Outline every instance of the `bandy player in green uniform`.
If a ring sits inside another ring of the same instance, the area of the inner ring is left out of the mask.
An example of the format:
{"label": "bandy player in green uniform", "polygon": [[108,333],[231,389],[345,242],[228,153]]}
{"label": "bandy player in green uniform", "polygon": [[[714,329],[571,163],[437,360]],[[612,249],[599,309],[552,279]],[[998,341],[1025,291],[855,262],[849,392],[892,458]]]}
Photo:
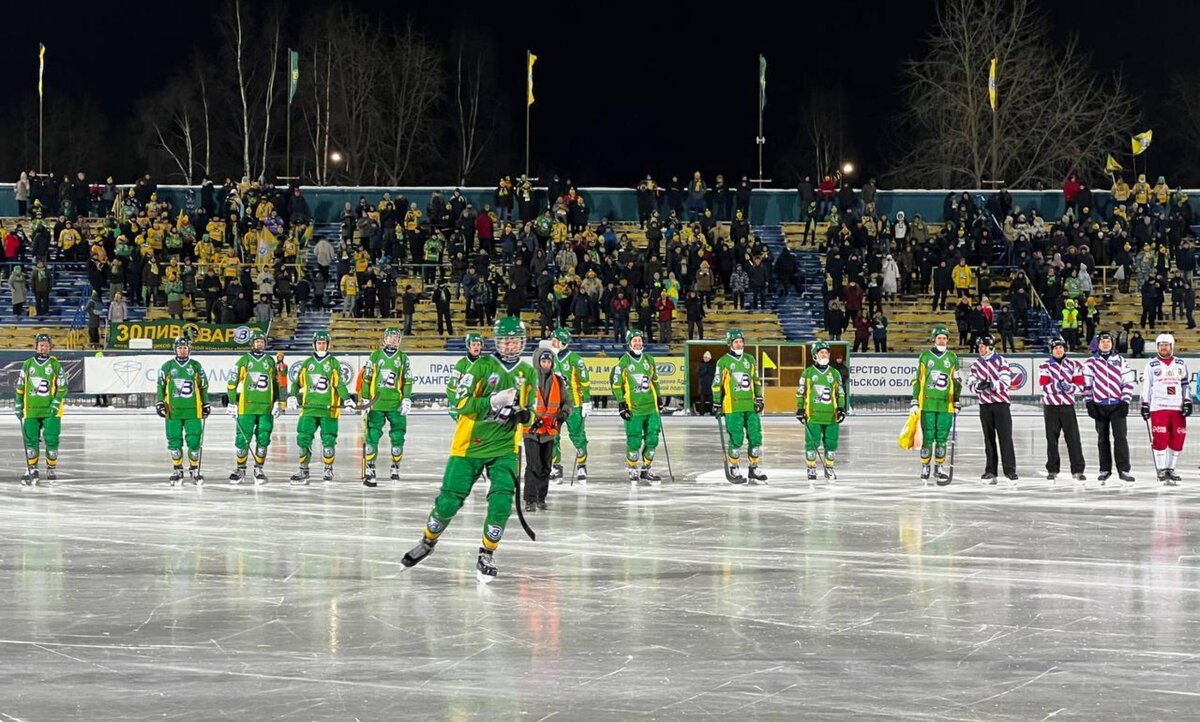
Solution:
{"label": "bandy player in green uniform", "polygon": [[289,408],[299,408],[301,412],[297,425],[297,440],[300,451],[298,471],[290,478],[292,484],[305,485],[309,484],[309,467],[312,443],[316,434],[320,432],[324,467],[323,482],[332,482],[341,408],[356,409],[357,396],[347,390],[340,361],[329,352],[330,337],[327,331],[318,331],[313,334],[313,355],[296,364],[297,372],[290,389]]}
{"label": "bandy player in green uniform", "polygon": [[661,432],[661,395],[655,360],[648,353],[644,353],[644,339],[642,330],[632,329],[626,333],[627,351],[613,368],[611,379],[612,394],[619,404],[619,414],[625,423],[626,441],[626,455],[629,482],[635,483],[641,480],[648,483],[659,482],[662,478],[651,469]]}
{"label": "bandy player in green uniform", "polygon": [[68,390],[68,380],[58,359],[51,355],[52,343],[48,334],[38,334],[35,338],[35,356],[24,361],[15,389],[15,413],[21,425],[26,459],[26,470],[20,481],[24,485],[37,484],[39,476],[38,469],[41,442],[44,437],[46,452],[47,480],[53,482],[57,477],[57,466],[62,414]]}
{"label": "bandy player in green uniform", "polygon": [[830,346],[822,340],[812,346],[813,365],[808,366],[801,375],[796,394],[797,411],[795,416],[805,427],[805,449],[807,476],[810,481],[816,479],[816,463],[822,444],[824,448],[823,464],[825,479],[835,481],[834,456],[838,448],[839,426],[845,419],[846,397],[841,375],[830,363]]}
{"label": "bandy player in green uniform", "polygon": [[284,411],[280,383],[280,372],[274,357],[266,354],[266,336],[258,331],[251,337],[251,351],[239,359],[227,386],[229,414],[235,418],[235,445],[236,467],[229,477],[229,483],[235,485],[244,482],[252,441],[254,458],[253,477],[255,483],[260,485],[267,482],[263,467],[273,431],[274,420]]}
{"label": "bandy player in green uniform", "polygon": [[156,401],[156,413],[166,420],[166,436],[173,467],[169,482],[173,486],[183,481],[183,445],[186,438],[190,474],[194,485],[202,485],[204,481],[200,464],[204,425],[203,421],[211,412],[211,407],[207,401],[208,381],[200,363],[190,358],[190,341],[185,337],[176,337],[173,344],[175,356],[161,367],[158,378]]}
{"label": "bandy player in green uniform", "polygon": [[728,462],[731,474],[740,477],[740,455],[744,436],[748,441],[748,476],[751,483],[765,482],[768,477],[757,468],[761,457],[762,433],[760,415],[764,407],[763,387],[755,359],[744,354],[745,342],[741,330],[731,328],[726,335],[726,341],[729,351],[717,363],[712,388],[714,415],[725,418],[725,427],[728,438]]}
{"label": "bandy player in green uniform", "polygon": [[411,409],[412,373],[408,356],[400,349],[402,334],[398,328],[390,327],[385,330],[382,349],[374,351],[363,368],[361,393],[367,412],[367,428],[365,444],[366,471],[363,483],[367,486],[376,486],[376,460],[385,422],[390,426],[390,452],[391,456],[390,477],[394,482],[400,479],[399,467],[403,455],[407,426],[407,417]]}
{"label": "bandy player in green uniform", "polygon": [[456,515],[485,469],[491,482],[487,498],[487,511],[477,563],[477,578],[485,584],[497,575],[493,554],[501,539],[512,510],[519,464],[518,451],[521,445],[524,425],[530,422],[536,379],[534,368],[520,362],[526,339],[525,325],[518,317],[498,319],[494,325],[495,353],[477,359],[462,376],[453,395],[456,426],[440,492],[428,519],[421,542],[402,558],[403,566],[412,567],[432,553],[439,538]]}
{"label": "bandy player in green uniform", "polygon": [[[566,421],[566,426],[571,442],[576,450],[577,481],[583,485],[587,480],[587,440],[584,421],[592,411],[590,378],[585,361],[581,355],[567,349],[573,340],[569,330],[560,327],[554,330],[551,339],[551,345],[555,353],[555,372],[563,376],[572,399],[572,410]],[[555,436],[552,458],[553,468],[550,478],[562,480],[563,468],[561,462],[561,432]]]}
{"label": "bandy player in green uniform", "polygon": [[950,484],[950,476],[943,470],[946,454],[946,448],[955,416],[961,408],[960,398],[961,382],[959,375],[960,362],[955,352],[949,349],[949,332],[945,326],[937,325],[930,331],[934,346],[923,352],[918,359],[917,372],[913,382],[911,408],[912,413],[920,413],[922,444],[920,451],[922,465],[921,480],[930,479],[931,445],[933,460],[936,466],[935,475],[938,485]]}
{"label": "bandy player in green uniform", "polygon": [[457,360],[448,379],[446,394],[449,407],[449,414],[453,420],[457,418],[457,412],[454,405],[459,381],[466,372],[481,356],[483,347],[483,338],[481,334],[472,332],[467,334],[464,339],[467,352],[465,356]]}

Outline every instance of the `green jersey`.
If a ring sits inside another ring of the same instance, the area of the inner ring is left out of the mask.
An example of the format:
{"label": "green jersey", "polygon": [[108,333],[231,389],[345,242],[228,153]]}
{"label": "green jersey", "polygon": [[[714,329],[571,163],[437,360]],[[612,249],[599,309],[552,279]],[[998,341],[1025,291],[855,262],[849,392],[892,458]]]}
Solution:
{"label": "green jersey", "polygon": [[658,413],[658,400],[661,392],[655,362],[650,354],[644,353],[637,357],[625,352],[613,369],[611,379],[612,393],[617,402],[627,404],[632,415],[637,416]]}
{"label": "green jersey", "polygon": [[754,412],[756,400],[763,399],[763,389],[756,362],[752,356],[746,353],[736,356],[732,353],[727,353],[718,360],[712,388],[713,404],[721,404],[725,413]]}
{"label": "green jersey", "polygon": [[227,385],[227,393],[231,402],[237,406],[239,415],[258,415],[271,413],[280,399],[280,380],[274,357],[264,353],[257,355],[250,353],[242,356],[235,365],[234,373]]}
{"label": "green jersey", "polygon": [[342,403],[349,395],[342,372],[341,363],[330,353],[321,358],[313,355],[297,364],[298,371],[292,384],[290,395],[298,397],[302,416],[339,418]]}
{"label": "green jersey", "polygon": [[391,353],[381,349],[373,352],[363,368],[360,395],[362,399],[371,401],[371,411],[399,411],[402,400],[412,397],[412,376],[409,358],[405,352],[397,350]]}
{"label": "green jersey", "polygon": [[181,362],[176,358],[172,358],[161,366],[158,378],[156,401],[166,404],[168,418],[175,420],[198,419],[203,417],[202,410],[207,398],[208,390],[208,380],[200,364],[191,358]]}
{"label": "green jersey", "polygon": [[33,357],[24,362],[16,385],[15,398],[15,407],[19,415],[27,419],[61,417],[63,412],[63,403],[68,391],[68,382],[67,377],[56,357],[50,356],[43,360]]}
{"label": "green jersey", "polygon": [[814,364],[807,367],[801,375],[796,393],[797,410],[804,413],[810,423],[829,424],[836,422],[837,411],[845,408],[846,402],[845,391],[840,373],[830,364],[823,369]]}
{"label": "green jersey", "polygon": [[492,411],[490,397],[497,392],[511,388],[518,390],[514,405],[529,408],[534,404],[536,372],[526,363],[505,364],[496,354],[479,357],[463,374],[453,394],[452,409],[457,421],[450,452],[451,457],[481,458],[485,459],[517,454],[522,440],[523,427],[512,418],[510,410]]}
{"label": "green jersey", "polygon": [[933,348],[922,353],[918,360],[917,372],[912,385],[912,399],[918,401],[921,411],[953,411],[953,405],[959,398],[961,382],[959,376],[960,362],[955,352],[949,349],[943,353],[939,353]]}
{"label": "green jersey", "polygon": [[581,355],[575,352],[569,351],[555,355],[555,371],[562,376],[571,392],[573,407],[579,407],[582,403],[591,403],[590,378],[585,361]]}
{"label": "green jersey", "polygon": [[446,396],[450,415],[452,419],[458,419],[455,403],[457,399],[457,390],[459,382],[462,377],[473,364],[477,361],[479,357],[473,358],[468,355],[459,359],[455,364],[449,376],[446,389]]}

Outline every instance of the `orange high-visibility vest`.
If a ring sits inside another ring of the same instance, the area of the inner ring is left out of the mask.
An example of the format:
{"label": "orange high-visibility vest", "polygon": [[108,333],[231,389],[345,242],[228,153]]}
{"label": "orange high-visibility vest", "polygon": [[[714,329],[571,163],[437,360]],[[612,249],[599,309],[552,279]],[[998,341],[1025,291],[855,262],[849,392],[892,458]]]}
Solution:
{"label": "orange high-visibility vest", "polygon": [[536,397],[535,416],[541,419],[541,427],[534,433],[552,436],[557,435],[559,431],[556,417],[561,406],[563,392],[562,379],[558,374],[552,374],[552,384],[550,389],[549,398],[544,397],[540,383],[536,385],[537,390]]}

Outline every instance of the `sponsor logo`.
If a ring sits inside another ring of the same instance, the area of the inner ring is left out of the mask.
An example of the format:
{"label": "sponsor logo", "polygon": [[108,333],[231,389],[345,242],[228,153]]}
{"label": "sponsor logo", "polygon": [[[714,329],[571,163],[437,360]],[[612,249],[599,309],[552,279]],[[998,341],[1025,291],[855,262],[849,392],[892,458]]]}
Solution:
{"label": "sponsor logo", "polygon": [[487,526],[485,533],[487,537],[490,541],[497,542],[500,540],[503,533],[503,529],[500,526],[492,524]]}
{"label": "sponsor logo", "polygon": [[1011,379],[1009,391],[1016,391],[1023,387],[1028,377],[1028,373],[1022,365],[1014,363],[1010,363]]}
{"label": "sponsor logo", "polygon": [[132,386],[134,381],[138,376],[143,367],[142,362],[135,360],[118,360],[112,364],[113,371],[126,387]]}
{"label": "sponsor logo", "polygon": [[432,516],[430,516],[427,522],[427,527],[429,531],[435,534],[439,534],[445,528],[442,523]]}
{"label": "sponsor logo", "polygon": [[492,373],[487,380],[487,385],[492,388],[494,388],[498,386],[500,378],[498,373]]}
{"label": "sponsor logo", "polygon": [[239,326],[233,330],[233,339],[236,344],[243,345],[248,344],[253,330],[246,326]]}

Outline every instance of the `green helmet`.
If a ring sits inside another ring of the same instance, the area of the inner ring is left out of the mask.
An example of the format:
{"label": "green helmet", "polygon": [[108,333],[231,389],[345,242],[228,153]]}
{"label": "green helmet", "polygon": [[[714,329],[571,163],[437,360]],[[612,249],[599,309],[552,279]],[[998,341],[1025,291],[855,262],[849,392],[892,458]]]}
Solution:
{"label": "green helmet", "polygon": [[551,338],[558,340],[562,348],[564,349],[570,345],[573,341],[572,335],[567,328],[559,327],[552,332]]}
{"label": "green helmet", "polygon": [[472,332],[467,334],[464,338],[464,343],[468,346],[473,343],[483,343],[483,338],[481,334],[476,332]]}
{"label": "green helmet", "polygon": [[526,337],[526,326],[520,318],[515,316],[497,319],[493,327],[493,333],[496,352],[500,355],[501,359],[507,363],[516,363],[524,349]]}
{"label": "green helmet", "polygon": [[260,340],[263,341],[265,351],[267,343],[267,335],[260,331],[256,331],[252,333],[249,344],[252,351],[255,349],[256,342]]}
{"label": "green helmet", "polygon": [[190,355],[190,339],[187,337],[182,335],[176,337],[173,342],[173,348],[176,356],[179,357],[179,348],[187,348],[189,352],[187,355]]}
{"label": "green helmet", "polygon": [[725,341],[727,346],[731,346],[734,340],[739,339],[745,340],[742,331],[736,328],[734,328],[727,331]]}
{"label": "green helmet", "polygon": [[331,344],[331,338],[329,332],[324,330],[319,330],[313,333],[312,340],[313,348],[316,349],[316,344],[321,341],[325,341],[327,344]]}
{"label": "green helmet", "polygon": [[48,334],[44,333],[38,333],[35,337],[35,341],[34,343],[35,347],[41,343],[44,342],[52,344],[51,338]]}
{"label": "green helmet", "polygon": [[642,330],[635,328],[627,331],[625,338],[626,345],[630,344],[634,338],[642,338],[644,344],[644,334]]}
{"label": "green helmet", "polygon": [[824,341],[816,341],[812,346],[811,351],[814,358],[817,353],[823,350],[826,351],[831,351],[830,345]]}
{"label": "green helmet", "polygon": [[[382,336],[384,348],[397,349],[404,338],[401,329],[394,327],[387,327],[384,331]],[[396,344],[389,344],[388,341],[393,335],[396,339]]]}
{"label": "green helmet", "polygon": [[930,337],[931,341],[936,340],[937,336],[942,335],[951,336],[948,329],[945,325],[938,324],[932,328]]}

